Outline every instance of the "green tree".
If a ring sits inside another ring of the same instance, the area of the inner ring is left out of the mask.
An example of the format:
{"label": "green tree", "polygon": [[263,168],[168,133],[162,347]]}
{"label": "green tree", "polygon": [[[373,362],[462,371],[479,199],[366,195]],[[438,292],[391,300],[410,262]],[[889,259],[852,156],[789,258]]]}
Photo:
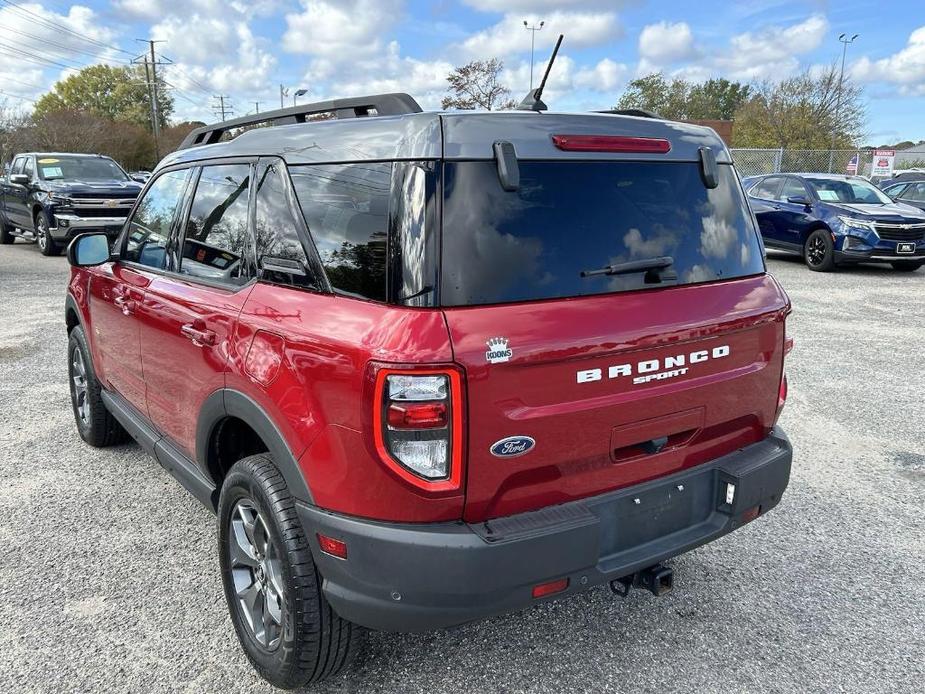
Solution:
{"label": "green tree", "polygon": [[[91,113],[113,121],[124,121],[145,127],[151,128],[150,101],[144,65],[127,66],[92,65],[56,83],[50,92],[44,95],[36,102],[34,112],[37,118],[53,112],[70,111]],[[173,110],[173,100],[161,79],[158,75],[158,110],[160,126],[165,127]]]}
{"label": "green tree", "polygon": [[616,109],[640,109],[650,111],[663,118],[678,120],[687,118],[690,84],[682,79],[667,80],[663,74],[659,72],[635,79],[628,84],[623,94],[616,105]]}
{"label": "green tree", "polygon": [[500,74],[503,69],[503,62],[496,58],[485,61],[473,61],[463,66],[455,68],[447,77],[450,93],[442,99],[442,108],[469,109],[481,108],[486,110],[513,109],[516,103],[510,99],[510,90],[501,83]]}
{"label": "green tree", "polygon": [[664,118],[675,120],[731,120],[736,111],[747,98],[750,90],[749,86],[723,79],[712,79],[702,83],[696,83],[678,78],[669,80],[660,72],[647,75],[630,82],[617,104],[618,109],[641,109],[651,111]]}
{"label": "green tree", "polygon": [[732,120],[736,112],[742,104],[746,102],[750,93],[750,86],[720,78],[693,85],[690,89],[688,96],[688,118],[700,120]]}
{"label": "green tree", "polygon": [[836,149],[853,148],[862,136],[866,118],[861,88],[846,76],[839,91],[839,71],[834,65],[821,72],[808,70],[796,76],[777,82],[768,81],[753,85],[750,97],[737,111],[734,135],[735,147],[746,147],[811,149],[829,149],[833,143]]}

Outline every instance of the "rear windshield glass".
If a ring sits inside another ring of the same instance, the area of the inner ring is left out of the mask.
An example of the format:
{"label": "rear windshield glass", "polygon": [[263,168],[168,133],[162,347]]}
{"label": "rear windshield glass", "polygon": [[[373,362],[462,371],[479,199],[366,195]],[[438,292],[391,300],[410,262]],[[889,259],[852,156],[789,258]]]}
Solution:
{"label": "rear windshield glass", "polygon": [[[520,162],[520,189],[515,192],[502,191],[494,161],[446,163],[444,178],[445,192],[441,300],[446,307],[568,297],[714,281],[762,273],[764,265],[760,246],[735,173],[730,165],[719,165],[719,187],[707,190],[702,180],[698,163],[632,162]],[[669,268],[625,274],[599,274],[582,278],[581,273],[623,263],[667,257],[673,261]]]}

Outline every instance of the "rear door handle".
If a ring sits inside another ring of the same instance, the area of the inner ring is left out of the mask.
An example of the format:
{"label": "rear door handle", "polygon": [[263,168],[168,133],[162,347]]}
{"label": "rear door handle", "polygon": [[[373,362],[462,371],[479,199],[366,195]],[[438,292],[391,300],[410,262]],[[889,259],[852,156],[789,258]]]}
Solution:
{"label": "rear door handle", "polygon": [[203,329],[198,329],[192,324],[185,324],[181,326],[181,333],[192,341],[196,346],[211,346],[215,344],[216,339],[216,335],[214,331]]}
{"label": "rear door handle", "polygon": [[114,304],[119,307],[123,314],[128,316],[134,314],[135,302],[124,296],[117,296],[114,300]]}

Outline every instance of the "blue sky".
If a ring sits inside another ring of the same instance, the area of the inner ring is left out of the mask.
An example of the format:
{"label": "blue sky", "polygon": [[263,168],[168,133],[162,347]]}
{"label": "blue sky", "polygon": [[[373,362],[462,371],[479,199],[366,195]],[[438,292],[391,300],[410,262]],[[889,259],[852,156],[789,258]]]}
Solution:
{"label": "blue sky", "polygon": [[629,79],[657,70],[698,80],[718,76],[747,81],[779,78],[840,59],[839,33],[861,34],[848,51],[847,72],[864,86],[868,115],[867,144],[925,139],[925,0],[895,0],[888,5],[868,0],[753,0],[743,3],[708,0],[471,0],[250,0],[124,0],[83,2],[0,0],[0,101],[28,108],[31,100],[75,67],[101,61],[123,64],[144,49],[135,38],[158,38],[158,54],[174,62],[163,69],[174,91],[177,119],[212,120],[213,94],[228,94],[236,115],[279,106],[279,88],[307,88],[311,99],[383,91],[409,91],[426,107],[438,107],[450,68],[470,60],[497,57],[505,60],[504,80],[518,100],[529,87],[530,36],[522,20],[545,21],[544,29],[536,35],[538,72],[559,32],[566,34],[563,48],[547,89],[547,102],[556,110],[582,110],[613,106]]}

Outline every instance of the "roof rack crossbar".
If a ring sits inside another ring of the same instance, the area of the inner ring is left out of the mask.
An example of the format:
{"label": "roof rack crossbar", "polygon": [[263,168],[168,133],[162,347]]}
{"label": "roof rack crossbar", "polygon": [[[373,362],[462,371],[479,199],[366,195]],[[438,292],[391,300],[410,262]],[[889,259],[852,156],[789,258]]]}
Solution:
{"label": "roof rack crossbar", "polygon": [[310,116],[326,113],[331,113],[338,119],[409,114],[423,112],[420,106],[410,95],[403,93],[389,93],[341,99],[336,99],[304,104],[260,113],[215,123],[197,128],[189,133],[177,149],[181,149],[218,142],[226,132],[239,128],[266,123],[280,125],[306,122]]}

